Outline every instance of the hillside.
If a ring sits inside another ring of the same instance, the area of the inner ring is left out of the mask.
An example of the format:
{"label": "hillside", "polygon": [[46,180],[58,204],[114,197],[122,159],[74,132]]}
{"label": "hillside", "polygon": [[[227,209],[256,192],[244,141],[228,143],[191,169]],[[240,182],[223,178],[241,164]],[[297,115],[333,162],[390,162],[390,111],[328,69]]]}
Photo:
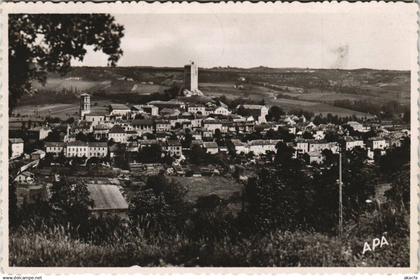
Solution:
{"label": "hillside", "polygon": [[[231,99],[242,98],[260,101],[264,100],[269,105],[276,104],[287,110],[294,109],[303,109],[317,113],[353,114],[360,115],[357,111],[337,108],[336,101],[364,101],[379,104],[395,101],[401,105],[406,106],[410,104],[410,71],[396,71],[365,69],[348,70],[324,69],[272,68],[263,67],[247,68],[225,68],[218,67],[209,69],[199,68],[199,87],[206,96],[211,97],[224,96]],[[142,96],[154,93],[161,93],[174,85],[183,86],[183,69],[166,67],[75,67],[66,75],[50,74],[44,87],[36,82],[34,86],[38,92],[37,100],[38,104],[51,103],[77,103],[77,96],[82,92],[96,93],[106,99],[108,94],[114,98],[119,94],[134,96]],[[30,104],[35,98],[27,97],[22,100],[23,104]]]}

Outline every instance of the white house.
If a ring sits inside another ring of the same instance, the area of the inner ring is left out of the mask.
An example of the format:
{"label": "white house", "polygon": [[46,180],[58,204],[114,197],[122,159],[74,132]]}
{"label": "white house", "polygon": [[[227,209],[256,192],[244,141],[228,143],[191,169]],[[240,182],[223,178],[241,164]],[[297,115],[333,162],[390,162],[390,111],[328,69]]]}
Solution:
{"label": "white house", "polygon": [[255,156],[256,155],[260,155],[270,151],[272,152],[276,152],[276,147],[277,143],[281,140],[271,140],[257,139],[259,140],[254,140],[248,141],[248,152],[253,152]]}
{"label": "white house", "polygon": [[45,150],[47,154],[59,155],[60,154],[64,152],[65,144],[64,142],[46,142],[45,145]]}
{"label": "white house", "polygon": [[25,171],[16,176],[14,181],[20,184],[33,184],[35,182],[35,178],[34,174],[28,171]]}
{"label": "white house", "polygon": [[387,148],[388,146],[387,142],[386,140],[382,138],[375,137],[373,138],[368,139],[368,147],[372,149],[373,150],[380,149],[378,150],[383,150]]}
{"label": "white house", "polygon": [[66,144],[65,150],[65,156],[68,157],[106,157],[108,153],[108,147],[106,142],[91,142],[73,141],[75,142],[70,142]]}
{"label": "white house", "polygon": [[140,135],[147,133],[154,133],[154,124],[153,120],[149,119],[136,119],[131,122],[131,125],[136,132]]}
{"label": "white house", "polygon": [[346,123],[348,124],[346,125],[348,125],[353,128],[354,131],[363,132],[365,132],[369,131],[369,128],[366,127],[362,124],[356,121],[350,121]]}
{"label": "white house", "polygon": [[337,142],[328,142],[319,140],[309,139],[301,139],[296,142],[296,151],[299,153],[320,152],[321,152],[326,149],[329,150],[334,153],[338,153],[339,151],[339,146]]}
{"label": "white house", "polygon": [[131,109],[127,106],[123,104],[111,104],[110,107],[110,116],[118,116],[120,117],[127,116],[131,113]]}
{"label": "white house", "polygon": [[38,140],[42,140],[45,139],[52,130],[48,127],[41,126],[43,127],[35,127],[28,130],[28,131],[32,136]]}
{"label": "white house", "polygon": [[323,157],[322,153],[320,152],[314,151],[316,152],[309,152],[308,154],[309,158],[309,162],[312,164],[313,163],[321,164],[322,163],[324,158]]}
{"label": "white house", "polygon": [[208,118],[204,120],[203,121],[203,128],[208,131],[211,131],[213,134],[217,129],[221,131],[222,131],[222,122],[213,118]]}
{"label": "white house", "polygon": [[88,146],[89,157],[97,157],[102,158],[107,156],[108,152],[108,147],[106,142],[90,142],[89,141]]}
{"label": "white house", "polygon": [[245,145],[247,144],[242,142],[238,139],[232,139],[231,142],[234,148],[236,154],[240,154],[242,153],[247,154],[248,152],[248,145]]}
{"label": "white house", "polygon": [[165,148],[166,152],[167,152],[172,156],[178,156],[178,157],[182,155],[182,147],[181,143],[177,140],[168,140]]}
{"label": "white house", "polygon": [[114,142],[121,143],[126,143],[127,141],[127,136],[126,132],[121,126],[117,125],[114,125],[109,131],[108,135],[108,139],[111,140],[111,138]]}
{"label": "white house", "polygon": [[329,150],[334,153],[338,153],[339,151],[339,147],[338,143],[334,142],[328,142],[318,141],[320,142],[315,142],[309,143],[309,152],[321,152],[324,150]]}
{"label": "white house", "polygon": [[319,140],[323,140],[325,137],[325,131],[323,130],[316,130],[313,134],[314,139]]}
{"label": "white house", "polygon": [[216,115],[220,115],[227,116],[231,114],[231,112],[226,108],[222,106],[220,106],[214,109],[214,114]]}
{"label": "white house", "polygon": [[37,149],[33,151],[30,156],[32,160],[39,160],[45,158],[46,154],[46,152],[42,150]]}
{"label": "white house", "polygon": [[160,119],[155,121],[156,132],[165,132],[170,131],[171,127],[171,125],[169,121],[164,119]]}
{"label": "white house", "polygon": [[363,140],[352,138],[354,137],[346,137],[344,138],[345,144],[345,149],[347,150],[351,150],[355,148],[355,147],[359,147],[363,148],[364,147],[364,143]]}
{"label": "white house", "polygon": [[132,107],[132,111],[135,113],[145,113],[152,116],[158,116],[159,114],[159,109],[157,106],[151,105],[133,105]]}
{"label": "white house", "polygon": [[66,146],[64,150],[64,155],[67,157],[88,157],[89,155],[89,147],[87,142],[78,141],[74,141],[66,144]]}
{"label": "white house", "polygon": [[296,151],[300,153],[308,153],[309,151],[309,142],[307,140],[301,139],[303,140],[298,140],[296,143]]}
{"label": "white house", "polygon": [[203,142],[203,147],[206,151],[208,153],[213,154],[217,154],[219,152],[219,148],[217,143],[215,142]]}
{"label": "white house", "polygon": [[205,115],[205,113],[206,109],[204,105],[196,104],[190,104],[192,105],[188,105],[187,110],[187,112],[195,114],[200,114]]}
{"label": "white house", "polygon": [[93,113],[88,113],[84,115],[84,120],[91,123],[93,127],[99,124],[104,122],[105,120],[105,116],[104,114],[92,112]]}
{"label": "white house", "polygon": [[242,106],[242,112],[243,112],[245,116],[251,116],[255,119],[257,123],[265,123],[266,121],[266,117],[268,114],[269,108],[263,105],[246,104],[242,104],[244,105],[238,105],[236,109],[239,110]]}
{"label": "white house", "polygon": [[20,156],[24,153],[24,143],[23,139],[19,138],[10,138],[9,140],[10,152],[11,150],[10,158],[12,159],[16,158]]}
{"label": "white house", "polygon": [[105,138],[109,137],[108,136],[109,131],[110,127],[106,124],[99,124],[93,127],[93,131],[95,139],[99,140]]}

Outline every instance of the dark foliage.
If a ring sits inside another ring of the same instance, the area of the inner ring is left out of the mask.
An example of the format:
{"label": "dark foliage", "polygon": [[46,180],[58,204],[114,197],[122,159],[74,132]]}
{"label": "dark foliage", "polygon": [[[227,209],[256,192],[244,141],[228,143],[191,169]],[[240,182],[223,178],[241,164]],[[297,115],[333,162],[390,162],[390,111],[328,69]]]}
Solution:
{"label": "dark foliage", "polygon": [[121,56],[120,41],[123,35],[123,26],[116,24],[113,16],[104,14],[12,14],[9,17],[9,92],[9,107],[11,111],[16,106],[19,98],[26,94],[34,93],[30,82],[36,80],[42,83],[46,83],[47,72],[59,72],[64,74],[70,70],[70,63],[72,58],[82,61],[86,53],[85,46],[94,46],[94,51],[101,51],[109,56],[108,61],[110,65],[115,65]]}

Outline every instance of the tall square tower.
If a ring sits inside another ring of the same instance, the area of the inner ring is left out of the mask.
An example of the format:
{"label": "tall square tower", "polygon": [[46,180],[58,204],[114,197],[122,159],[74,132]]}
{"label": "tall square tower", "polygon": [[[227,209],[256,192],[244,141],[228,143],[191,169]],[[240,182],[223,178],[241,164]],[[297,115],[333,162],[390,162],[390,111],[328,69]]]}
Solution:
{"label": "tall square tower", "polygon": [[90,113],[91,106],[90,101],[90,95],[85,93],[84,93],[80,95],[80,118],[83,119],[84,115]]}
{"label": "tall square tower", "polygon": [[190,91],[197,91],[198,89],[198,69],[197,65],[193,62],[190,63],[192,64],[186,65],[184,67],[184,88]]}

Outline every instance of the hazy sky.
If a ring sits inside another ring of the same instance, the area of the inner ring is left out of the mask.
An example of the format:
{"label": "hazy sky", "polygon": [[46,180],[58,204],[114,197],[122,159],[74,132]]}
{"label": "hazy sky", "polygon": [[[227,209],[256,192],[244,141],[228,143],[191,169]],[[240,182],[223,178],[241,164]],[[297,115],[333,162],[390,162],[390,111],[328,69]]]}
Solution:
{"label": "hazy sky", "polygon": [[[374,16],[362,13],[354,14],[247,14],[191,14],[115,15],[117,22],[125,26],[125,34],[121,46],[125,54],[119,62],[119,66],[182,66],[192,60],[196,61],[200,67],[227,66],[248,67],[262,66],[275,67],[347,68],[410,69],[410,35],[415,17],[388,11]],[[76,63],[72,65],[106,65],[106,56],[101,53],[96,53],[90,50],[82,63]]]}

